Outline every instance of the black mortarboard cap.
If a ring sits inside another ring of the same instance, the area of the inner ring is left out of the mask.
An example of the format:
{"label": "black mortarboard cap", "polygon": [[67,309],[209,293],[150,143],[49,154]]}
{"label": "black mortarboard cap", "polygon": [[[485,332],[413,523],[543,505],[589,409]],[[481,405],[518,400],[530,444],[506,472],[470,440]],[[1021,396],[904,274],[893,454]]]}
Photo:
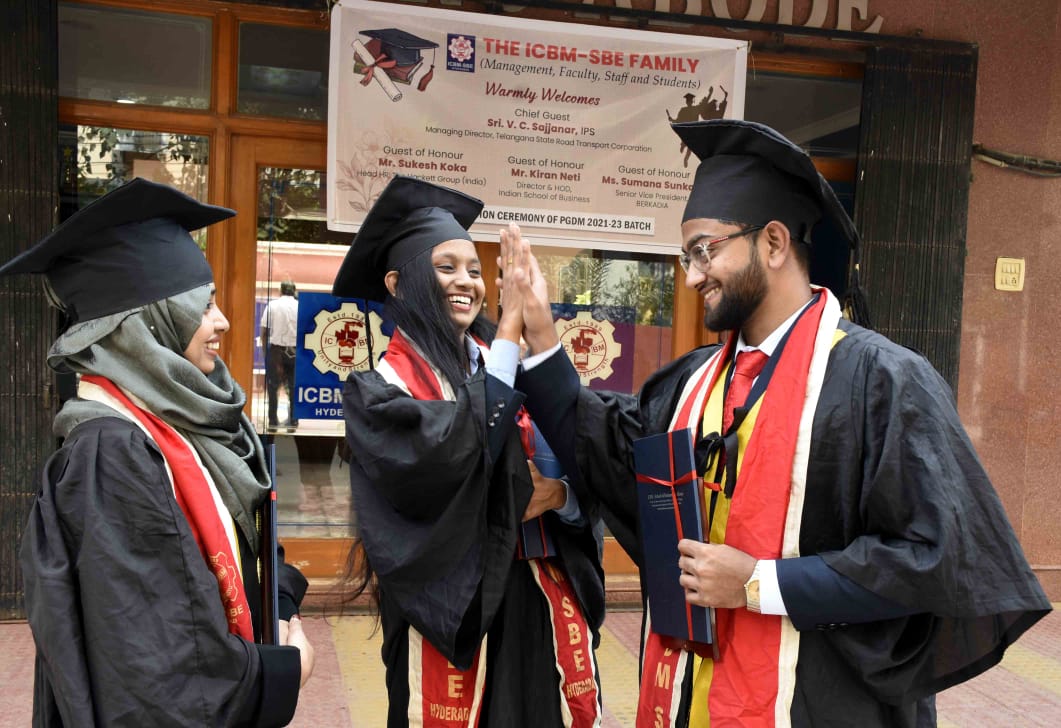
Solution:
{"label": "black mortarboard cap", "polygon": [[213,278],[209,264],[189,232],[233,216],[235,212],[229,209],[204,204],[169,186],[137,178],[91,202],[53,230],[33,247],[0,266],[0,274],[33,273],[45,275],[66,313],[69,323],[86,321],[151,303],[211,282]]}
{"label": "black mortarboard cap", "polygon": [[337,274],[332,291],[333,295],[383,301],[388,293],[383,279],[388,271],[397,270],[417,255],[443,242],[456,239],[472,240],[467,230],[481,213],[483,202],[467,194],[416,178],[396,175],[382,192],[367,214]]}
{"label": "black mortarboard cap", "polygon": [[[772,128],[750,121],[722,119],[671,124],[678,136],[701,161],[696,172],[682,221],[698,218],[722,219],[756,225],[778,220],[787,226],[792,237],[811,245],[811,281],[829,287],[842,297],[847,287],[847,268],[850,256],[858,253],[859,239],[855,226],[830,185],[817,170],[808,154]],[[811,231],[820,220],[834,229],[818,236],[821,244],[813,245]]]}
{"label": "black mortarboard cap", "polygon": [[392,28],[360,31],[362,34],[379,40],[381,44],[380,52],[395,61],[398,66],[407,66],[417,64],[421,59],[420,50],[438,48],[437,43],[418,37],[400,29]]}

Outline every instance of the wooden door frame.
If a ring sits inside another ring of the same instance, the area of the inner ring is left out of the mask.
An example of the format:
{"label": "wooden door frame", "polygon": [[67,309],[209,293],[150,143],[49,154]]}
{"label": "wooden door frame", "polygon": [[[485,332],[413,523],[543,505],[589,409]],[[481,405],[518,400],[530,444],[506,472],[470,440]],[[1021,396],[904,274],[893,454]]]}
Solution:
{"label": "wooden door frame", "polygon": [[253,381],[255,314],[254,297],[257,284],[256,279],[259,170],[263,167],[273,167],[324,170],[326,166],[326,143],[322,140],[298,139],[235,134],[231,137],[226,199],[237,214],[229,223],[229,233],[212,258],[220,305],[228,317],[232,328],[222,341],[221,354],[233,375],[249,395],[247,407],[249,413]]}

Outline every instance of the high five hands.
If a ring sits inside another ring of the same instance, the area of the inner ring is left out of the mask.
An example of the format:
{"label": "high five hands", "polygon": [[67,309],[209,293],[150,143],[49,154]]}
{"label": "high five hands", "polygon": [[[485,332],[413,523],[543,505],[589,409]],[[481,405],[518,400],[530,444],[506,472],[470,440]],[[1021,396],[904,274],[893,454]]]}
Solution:
{"label": "high five hands", "polygon": [[[553,322],[546,281],[543,277],[527,240],[522,237],[518,224],[510,223],[508,227],[500,230],[500,255],[497,262],[502,275],[496,280],[500,290],[502,312],[496,336],[520,343],[522,337],[532,354],[549,348],[558,341]],[[524,521],[537,517],[547,511],[561,508],[566,504],[567,493],[562,481],[542,475],[529,458],[527,462],[534,487],[531,498],[522,517]]]}
{"label": "high five hands", "polygon": [[547,283],[542,275],[529,242],[522,236],[518,225],[511,223],[500,231],[500,254],[498,264],[502,274],[497,283],[501,291],[502,314],[497,336],[518,341],[510,338],[510,329],[518,324],[531,354],[539,353],[553,347],[559,340],[555,330],[549,299]]}

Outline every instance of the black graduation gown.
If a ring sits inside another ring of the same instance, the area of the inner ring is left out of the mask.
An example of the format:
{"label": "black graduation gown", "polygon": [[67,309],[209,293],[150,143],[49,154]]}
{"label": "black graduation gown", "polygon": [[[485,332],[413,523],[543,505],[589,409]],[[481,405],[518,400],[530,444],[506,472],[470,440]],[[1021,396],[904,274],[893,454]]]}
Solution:
{"label": "black graduation gown", "polygon": [[[467,669],[487,632],[487,676],[480,727],[514,728],[561,724],[549,615],[526,562],[515,560],[517,529],[533,489],[514,418],[524,396],[481,370],[458,388],[455,401],[415,400],[374,372],[350,374],[344,392],[353,504],[368,557],[378,579],[383,640],[382,655],[387,671],[390,728],[408,725],[408,626],[412,626],[457,668]],[[603,575],[599,562],[598,542],[591,527],[572,528],[548,513],[559,556],[596,642],[604,613]],[[589,497],[580,503],[591,524],[596,516]]]}
{"label": "black graduation gown", "polygon": [[[25,584],[28,617],[37,648],[33,721],[35,726],[281,726],[292,720],[299,692],[300,660],[297,648],[257,645],[229,633],[216,579],[205,563],[184,516],[176,502],[160,451],[133,422],[120,417],[100,417],[77,425],[44,467],[41,489],[32,508],[20,555]],[[261,602],[255,557],[241,533],[239,544],[247,595],[257,633]],[[306,581],[294,567],[283,565],[280,573],[281,618],[289,618],[305,590]]]}
{"label": "black graduation gown", "polygon": [[[801,632],[792,715],[793,725],[910,726],[934,720],[930,696],[997,664],[1007,646],[1051,608],[1028,565],[997,496],[959,420],[950,389],[924,358],[872,332],[841,320],[846,335],[832,349],[814,418],[800,538],[800,556],[817,555],[842,578],[784,596],[794,624]],[[603,502],[605,518],[622,546],[640,564],[631,440],[666,430],[686,380],[717,348],[705,346],[682,357],[652,375],[638,396],[594,392],[578,386],[577,377],[562,351],[518,378],[517,385],[527,393],[531,414],[565,467],[577,470],[576,487],[586,487]],[[899,605],[913,615],[858,624],[844,619],[845,578],[879,598],[882,605]]]}

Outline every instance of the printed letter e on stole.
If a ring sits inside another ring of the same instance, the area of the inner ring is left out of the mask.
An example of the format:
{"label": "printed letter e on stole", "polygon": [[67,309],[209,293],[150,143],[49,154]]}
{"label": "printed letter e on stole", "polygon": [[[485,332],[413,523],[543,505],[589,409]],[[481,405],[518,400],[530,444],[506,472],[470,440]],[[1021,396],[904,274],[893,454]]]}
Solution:
{"label": "printed letter e on stole", "polygon": [[452,674],[448,676],[448,694],[450,698],[459,699],[463,696],[463,674]]}

